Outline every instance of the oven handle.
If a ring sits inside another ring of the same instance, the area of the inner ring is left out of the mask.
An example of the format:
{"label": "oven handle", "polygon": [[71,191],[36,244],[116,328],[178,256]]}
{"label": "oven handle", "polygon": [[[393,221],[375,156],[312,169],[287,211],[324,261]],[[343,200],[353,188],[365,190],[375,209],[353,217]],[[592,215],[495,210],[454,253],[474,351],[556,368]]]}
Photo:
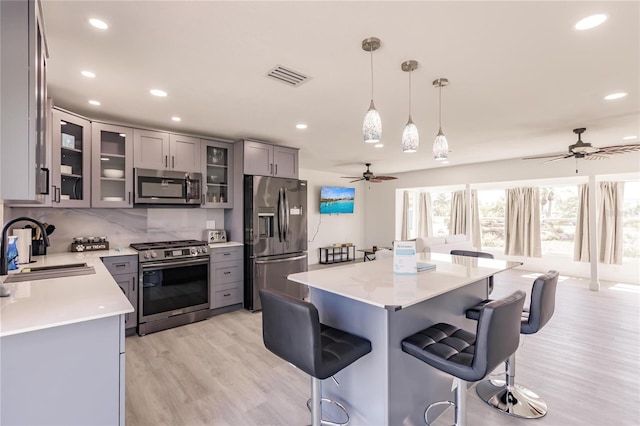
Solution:
{"label": "oven handle", "polygon": [[186,266],[202,264],[209,264],[209,258],[198,258],[200,259],[183,260],[169,261],[148,263],[144,263],[140,265],[143,270],[150,269],[166,269],[167,267]]}

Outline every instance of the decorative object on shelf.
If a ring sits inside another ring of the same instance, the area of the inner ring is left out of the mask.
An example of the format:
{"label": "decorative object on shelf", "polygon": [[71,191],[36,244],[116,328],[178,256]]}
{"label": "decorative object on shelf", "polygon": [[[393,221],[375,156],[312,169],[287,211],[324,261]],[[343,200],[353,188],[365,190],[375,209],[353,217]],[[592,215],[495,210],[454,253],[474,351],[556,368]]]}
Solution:
{"label": "decorative object on shelf", "polygon": [[371,72],[371,100],[369,108],[364,118],[363,128],[364,143],[379,143],[381,139],[382,125],[380,115],[375,108],[373,98],[373,51],[377,50],[380,46],[380,39],[373,36],[362,41],[362,49],[366,51],[370,52]]}
{"label": "decorative object on shelf", "polygon": [[124,170],[116,169],[104,169],[103,172],[104,177],[111,178],[123,178],[124,176]]}
{"label": "decorative object on shelf", "polygon": [[109,250],[109,242],[107,241],[107,237],[74,237],[73,241],[70,248],[70,252],[80,252],[102,250]]}
{"label": "decorative object on shelf", "polygon": [[208,163],[213,164],[218,164],[223,162],[224,156],[224,151],[220,149],[214,148],[209,148],[208,157]]}
{"label": "decorative object on shelf", "polygon": [[435,139],[433,147],[433,154],[435,160],[446,160],[448,157],[448,153],[449,149],[448,144],[446,137],[442,131],[441,120],[442,113],[441,98],[442,87],[447,86],[448,84],[448,79],[444,78],[440,78],[433,81],[433,86],[439,88],[439,131]]}
{"label": "decorative object on shelf", "polygon": [[404,153],[416,153],[419,145],[419,136],[417,127],[412,119],[411,112],[411,74],[413,70],[417,69],[418,62],[414,60],[411,60],[401,63],[401,69],[409,74],[409,116],[408,121],[404,128],[402,135],[402,147]]}
{"label": "decorative object on shelf", "polygon": [[60,172],[63,174],[73,174],[72,167],[71,165],[61,165],[60,168]]}
{"label": "decorative object on shelf", "polygon": [[75,136],[63,133],[62,134],[62,138],[61,143],[62,147],[66,148],[75,149]]}

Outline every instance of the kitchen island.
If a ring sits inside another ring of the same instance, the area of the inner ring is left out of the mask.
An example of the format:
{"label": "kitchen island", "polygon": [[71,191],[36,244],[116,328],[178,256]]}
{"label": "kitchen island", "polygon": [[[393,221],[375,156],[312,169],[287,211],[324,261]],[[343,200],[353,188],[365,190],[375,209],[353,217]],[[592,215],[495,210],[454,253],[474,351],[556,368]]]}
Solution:
{"label": "kitchen island", "polygon": [[[310,286],[310,301],[318,308],[321,323],[370,339],[373,351],[336,375],[340,387],[330,380],[323,383],[323,397],[336,399],[345,405],[350,414],[352,425],[381,425],[424,424],[424,409],[432,402],[453,399],[451,390],[453,378],[402,352],[401,341],[406,337],[437,322],[447,322],[474,332],[476,323],[465,318],[465,309],[488,297],[488,278],[499,272],[519,266],[519,262],[446,255],[434,253],[420,253],[417,260],[434,264],[437,269],[410,275],[397,275],[393,273],[393,260],[389,258],[289,275],[287,279]],[[439,413],[434,409],[432,419]]]}
{"label": "kitchen island", "polygon": [[101,261],[102,257],[134,253],[128,249],[81,253],[64,253],[35,257],[36,262],[28,266],[49,266],[82,262],[95,269],[93,274],[7,283],[3,284],[10,290],[10,296],[0,298],[0,424],[22,425],[49,424],[82,425],[124,425],[124,314],[134,310]]}

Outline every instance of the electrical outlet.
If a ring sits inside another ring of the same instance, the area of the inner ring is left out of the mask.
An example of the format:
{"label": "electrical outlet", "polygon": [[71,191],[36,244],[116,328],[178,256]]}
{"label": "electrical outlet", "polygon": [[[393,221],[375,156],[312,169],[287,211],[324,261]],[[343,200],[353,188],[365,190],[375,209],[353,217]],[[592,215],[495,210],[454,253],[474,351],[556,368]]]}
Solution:
{"label": "electrical outlet", "polygon": [[216,229],[216,225],[215,220],[207,220],[206,223],[206,228],[209,229]]}

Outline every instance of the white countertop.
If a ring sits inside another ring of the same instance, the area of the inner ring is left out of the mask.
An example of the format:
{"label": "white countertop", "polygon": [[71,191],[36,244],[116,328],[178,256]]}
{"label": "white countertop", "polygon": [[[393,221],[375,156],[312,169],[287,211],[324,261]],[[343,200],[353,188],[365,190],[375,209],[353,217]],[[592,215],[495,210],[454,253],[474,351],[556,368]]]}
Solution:
{"label": "white countertop", "polygon": [[436,271],[426,271],[410,275],[398,275],[393,273],[393,258],[384,258],[368,262],[362,262],[288,275],[288,279],[315,288],[383,308],[402,309],[488,277],[505,270],[521,265],[521,263],[494,259],[475,258],[434,253],[419,253],[416,260],[436,264]]}
{"label": "white countertop", "polygon": [[238,242],[228,241],[229,242],[221,243],[215,243],[209,244],[209,248],[213,249],[218,248],[226,248],[230,247],[243,246],[243,244]]}
{"label": "white countertop", "polygon": [[[4,284],[11,292],[10,296],[0,298],[0,337],[101,318],[133,312],[133,307],[101,261],[102,257],[112,256],[137,255],[135,250],[128,248],[78,253],[55,253],[44,256],[34,256],[35,262],[21,267],[47,266],[83,262],[95,268],[95,274],[19,282]],[[19,272],[12,270],[10,274]]]}

